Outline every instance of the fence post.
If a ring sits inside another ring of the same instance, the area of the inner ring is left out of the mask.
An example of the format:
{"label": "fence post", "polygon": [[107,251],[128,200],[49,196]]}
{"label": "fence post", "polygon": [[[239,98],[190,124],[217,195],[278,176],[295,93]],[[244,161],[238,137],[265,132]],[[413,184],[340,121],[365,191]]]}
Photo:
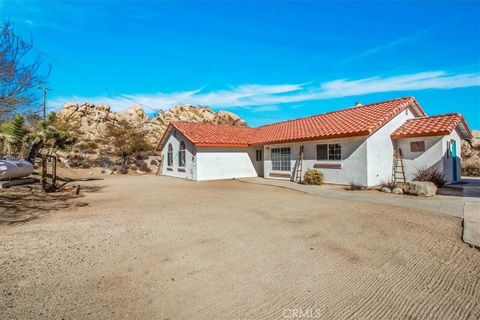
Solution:
{"label": "fence post", "polygon": [[46,192],[47,184],[47,160],[46,156],[42,155],[41,159],[42,161],[42,168],[41,177],[42,189],[45,193]]}

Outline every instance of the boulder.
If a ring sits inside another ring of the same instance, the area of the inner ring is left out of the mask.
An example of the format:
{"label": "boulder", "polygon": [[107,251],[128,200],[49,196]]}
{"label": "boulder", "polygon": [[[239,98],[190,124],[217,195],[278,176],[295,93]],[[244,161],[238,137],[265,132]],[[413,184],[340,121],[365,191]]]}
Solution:
{"label": "boulder", "polygon": [[[136,130],[143,133],[146,139],[152,146],[156,146],[171,121],[181,120],[199,123],[215,123],[222,124],[243,126],[247,124],[237,115],[233,113],[225,111],[214,112],[210,108],[187,104],[179,105],[169,110],[161,110],[155,118],[149,118],[145,113],[142,107],[136,106],[127,109],[121,112],[113,112],[109,105],[97,104],[86,102],[77,103],[68,101],[58,113],[58,118],[67,122],[75,133],[78,143],[95,141],[101,149],[111,146],[103,145],[103,138],[109,124],[115,124],[121,121],[126,121],[132,125]],[[68,160],[64,158],[65,162]]]}
{"label": "boulder", "polygon": [[403,194],[403,189],[401,188],[397,188],[399,187],[395,188],[392,190],[392,193],[397,194]]}
{"label": "boulder", "polygon": [[420,181],[412,181],[407,184],[408,193],[419,196],[430,197],[435,195],[437,191],[437,187],[432,182]]}
{"label": "boulder", "polygon": [[109,169],[102,169],[102,174],[109,175],[113,174],[113,171]]}
{"label": "boulder", "polygon": [[389,188],[387,187],[383,187],[382,186],[381,191],[386,193],[390,193],[393,191]]}

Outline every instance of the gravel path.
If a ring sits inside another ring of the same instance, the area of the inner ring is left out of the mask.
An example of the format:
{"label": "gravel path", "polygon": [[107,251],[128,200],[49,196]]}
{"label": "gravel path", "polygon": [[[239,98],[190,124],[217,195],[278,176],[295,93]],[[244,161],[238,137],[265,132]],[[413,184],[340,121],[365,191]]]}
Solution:
{"label": "gravel path", "polygon": [[[88,182],[96,190],[73,202],[68,208],[57,210],[24,223],[0,226],[0,319],[276,319],[291,318],[300,312],[313,318],[335,319],[480,319],[480,252],[461,242],[461,219],[415,209],[343,200],[326,199],[289,190],[231,181],[197,183],[165,177],[110,177],[104,181]],[[75,201],[82,201],[82,206],[76,206]]]}

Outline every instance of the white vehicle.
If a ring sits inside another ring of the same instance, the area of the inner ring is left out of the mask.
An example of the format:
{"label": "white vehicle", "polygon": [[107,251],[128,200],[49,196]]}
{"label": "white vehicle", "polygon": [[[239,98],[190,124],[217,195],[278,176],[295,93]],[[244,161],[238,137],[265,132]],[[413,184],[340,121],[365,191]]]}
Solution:
{"label": "white vehicle", "polygon": [[33,166],[30,162],[23,160],[19,160],[15,158],[11,157],[5,157],[0,160],[0,180],[12,178],[19,178],[24,177],[30,175],[33,171]]}

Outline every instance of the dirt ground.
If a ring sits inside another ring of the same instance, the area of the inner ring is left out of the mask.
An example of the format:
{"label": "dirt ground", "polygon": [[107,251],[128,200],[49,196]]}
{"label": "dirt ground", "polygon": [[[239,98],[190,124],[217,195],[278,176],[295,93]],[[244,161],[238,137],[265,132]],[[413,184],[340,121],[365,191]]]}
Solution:
{"label": "dirt ground", "polygon": [[53,211],[45,210],[33,220],[0,225],[0,319],[279,319],[310,318],[333,319],[480,319],[480,251],[461,242],[461,220],[450,216],[397,207],[323,198],[284,189],[235,181],[191,182],[173,178],[146,176],[110,176],[104,181],[83,182],[94,192],[84,192],[82,197],[65,200],[66,206]]}

